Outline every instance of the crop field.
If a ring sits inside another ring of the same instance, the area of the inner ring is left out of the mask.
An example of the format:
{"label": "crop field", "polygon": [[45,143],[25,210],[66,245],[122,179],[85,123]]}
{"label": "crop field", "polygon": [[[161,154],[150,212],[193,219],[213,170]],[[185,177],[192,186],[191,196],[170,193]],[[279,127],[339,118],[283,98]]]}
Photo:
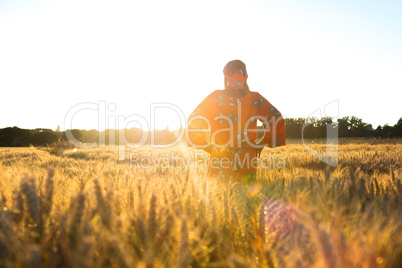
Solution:
{"label": "crop field", "polygon": [[[252,185],[207,176],[206,157],[182,145],[166,149],[152,149],[146,146],[135,150],[120,151],[116,148],[73,149],[51,148],[0,148],[0,267],[402,267],[402,144],[396,140],[383,143],[357,141],[339,144],[339,164],[335,167],[326,164],[307,152],[304,146],[296,143],[273,149],[264,149],[261,157],[269,162],[258,170],[257,180]],[[324,144],[308,144],[313,150],[322,151],[326,148]]]}

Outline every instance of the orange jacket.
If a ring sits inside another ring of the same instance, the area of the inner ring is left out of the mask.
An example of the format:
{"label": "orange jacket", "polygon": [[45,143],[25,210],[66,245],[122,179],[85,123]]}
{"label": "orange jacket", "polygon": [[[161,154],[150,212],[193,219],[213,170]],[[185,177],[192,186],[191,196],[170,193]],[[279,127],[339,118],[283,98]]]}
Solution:
{"label": "orange jacket", "polygon": [[[226,95],[223,90],[216,90],[201,102],[189,117],[187,129],[187,141],[188,145],[199,149],[210,147],[222,147],[234,149],[236,148],[253,147],[257,144],[261,147],[267,146],[272,148],[285,145],[285,125],[284,120],[280,112],[268,101],[257,92],[251,92],[240,98],[233,97]],[[265,130],[263,138],[258,143],[257,138],[257,120],[261,121]]]}

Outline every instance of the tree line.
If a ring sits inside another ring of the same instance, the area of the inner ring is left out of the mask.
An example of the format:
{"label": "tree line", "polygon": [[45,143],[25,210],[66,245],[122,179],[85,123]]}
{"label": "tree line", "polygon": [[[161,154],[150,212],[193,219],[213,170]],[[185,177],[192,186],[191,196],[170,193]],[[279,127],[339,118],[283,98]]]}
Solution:
{"label": "tree line", "polygon": [[[120,130],[108,129],[104,131],[90,130],[84,130],[74,129],[63,131],[54,131],[50,129],[23,129],[16,127],[10,127],[6,128],[0,129],[0,147],[17,147],[40,146],[46,146],[51,145],[59,141],[68,141],[69,136],[74,138],[77,143],[92,143],[103,144],[107,146],[115,146],[127,143],[136,143],[145,140],[145,144],[149,144],[153,138],[154,144],[168,144],[175,141],[176,137],[174,133],[168,130],[155,130],[151,132],[146,131],[136,128]],[[124,137],[124,141],[120,144],[120,133]],[[120,132],[124,130],[124,134]]]}
{"label": "tree line", "polygon": [[[82,130],[74,129],[65,131],[46,129],[23,129],[16,127],[0,128],[0,147],[16,147],[39,146],[47,146],[62,140],[68,140],[67,135],[69,132],[78,142],[85,143],[91,143],[104,144],[108,146],[129,143],[135,143],[145,139],[145,144],[150,144],[152,136],[154,144],[168,144],[174,142],[181,130],[171,131],[167,129],[163,130],[155,130],[151,132],[143,131],[137,128],[125,129],[122,136],[125,140],[120,144],[121,130],[107,130],[103,131],[91,130]],[[306,138],[310,139],[319,138],[326,138],[329,131],[337,132],[339,138],[357,138],[361,137],[384,138],[398,138],[402,137],[402,116],[394,126],[384,125],[374,129],[371,124],[366,123],[361,119],[354,116],[347,116],[335,120],[330,117],[317,118],[313,117],[307,118],[285,118],[285,125],[286,137],[295,139]]]}
{"label": "tree line", "polygon": [[402,137],[402,116],[394,126],[385,125],[383,126],[378,126],[375,130],[371,124],[366,123],[361,119],[354,116],[347,116],[335,120],[330,117],[324,117],[320,119],[315,117],[305,118],[289,118],[285,119],[285,125],[286,137],[298,139],[302,138],[326,138],[328,131],[335,133],[337,132],[339,138],[365,138],[369,137],[376,138],[398,138]]}

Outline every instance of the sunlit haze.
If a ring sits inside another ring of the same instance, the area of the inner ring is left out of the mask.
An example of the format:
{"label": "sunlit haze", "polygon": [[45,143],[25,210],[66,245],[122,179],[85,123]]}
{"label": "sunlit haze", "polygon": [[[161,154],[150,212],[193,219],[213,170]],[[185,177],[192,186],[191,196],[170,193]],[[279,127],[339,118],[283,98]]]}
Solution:
{"label": "sunlit haze", "polygon": [[[82,129],[140,127],[136,122],[127,123],[129,118],[143,118],[150,128],[164,129],[168,125],[172,130],[180,127],[179,109],[186,119],[199,103],[214,90],[223,88],[223,67],[230,60],[239,59],[246,63],[249,76],[248,83],[252,91],[258,91],[282,112],[285,117],[307,117],[331,102],[338,101],[340,112],[326,115],[335,117],[356,116],[375,126],[387,124],[394,125],[402,114],[400,103],[402,88],[402,1],[396,1],[169,1],[116,1],[58,0],[52,1],[0,0],[0,128],[14,126],[25,128],[66,128],[65,119],[70,109],[89,108],[76,112],[71,127]],[[167,103],[171,107],[155,109],[155,125],[151,124],[151,104]],[[119,117],[128,119],[119,122]]]}

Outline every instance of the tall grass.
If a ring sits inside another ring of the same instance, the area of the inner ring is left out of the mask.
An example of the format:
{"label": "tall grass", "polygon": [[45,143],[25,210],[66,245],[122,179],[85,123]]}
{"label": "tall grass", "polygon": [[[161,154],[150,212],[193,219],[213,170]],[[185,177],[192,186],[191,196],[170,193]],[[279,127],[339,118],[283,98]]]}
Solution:
{"label": "tall grass", "polygon": [[[244,185],[222,179],[208,177],[205,170],[195,170],[193,163],[190,170],[182,173],[183,164],[175,163],[174,167],[159,167],[154,170],[130,166],[129,161],[118,161],[117,150],[110,149],[64,150],[58,154],[33,148],[21,149],[0,149],[0,267],[111,267],[296,267],[400,267],[402,263],[402,187],[401,179],[402,144],[340,144],[340,158],[338,167],[327,166],[305,151],[302,145],[294,144],[272,150],[264,150],[262,157],[267,157],[270,152],[286,159],[286,167],[279,169],[260,169],[255,185]],[[192,151],[179,146],[169,150],[152,150],[148,147],[135,151],[145,157],[169,156],[173,150],[176,155],[190,156]],[[324,150],[323,144],[311,144],[315,150]]]}

